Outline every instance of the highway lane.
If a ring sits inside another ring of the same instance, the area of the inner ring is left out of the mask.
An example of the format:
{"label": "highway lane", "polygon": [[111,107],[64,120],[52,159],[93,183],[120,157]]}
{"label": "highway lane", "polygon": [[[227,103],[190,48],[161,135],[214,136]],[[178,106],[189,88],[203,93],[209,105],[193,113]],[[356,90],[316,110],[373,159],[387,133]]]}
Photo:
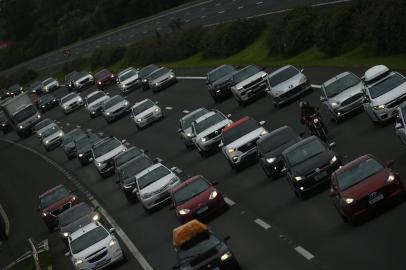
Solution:
{"label": "highway lane", "polygon": [[[317,6],[321,4],[340,4],[351,0],[336,1],[330,0],[290,0],[286,1],[274,0],[261,1],[261,0],[204,0],[193,2],[128,24],[82,41],[77,42],[33,59],[13,67],[3,72],[8,72],[15,71],[21,68],[32,69],[42,69],[59,64],[80,57],[89,55],[96,49],[101,47],[120,46],[127,46],[134,42],[152,34],[157,30],[163,32],[169,32],[169,22],[176,18],[180,18],[184,23],[185,27],[197,25],[207,26],[239,18],[256,17],[261,17],[299,6]],[[65,58],[64,54],[65,49],[70,51],[70,56]]]}
{"label": "highway lane", "polygon": [[[265,269],[273,266],[277,269],[340,269],[344,267],[351,269],[379,269],[386,266],[392,269],[403,269],[402,259],[403,253],[400,244],[406,238],[403,229],[406,221],[402,214],[406,206],[402,204],[356,228],[342,223],[325,191],[303,202],[296,199],[283,178],[276,181],[268,180],[257,164],[239,173],[233,172],[220,152],[203,160],[196,151],[187,151],[177,135],[177,120],[185,109],[190,110],[202,106],[211,108],[215,107],[226,113],[231,113],[234,120],[248,114],[259,120],[267,120],[272,129],[288,123],[298,131],[303,130],[298,121],[299,108],[296,102],[278,110],[274,109],[270,101],[264,98],[244,107],[239,107],[232,98],[220,104],[214,104],[205,89],[204,81],[194,80],[184,80],[155,96],[148,91],[139,90],[127,96],[132,102],[148,96],[159,101],[162,108],[172,107],[171,111],[165,108],[166,118],[142,131],[138,131],[127,117],[108,126],[102,118],[90,120],[83,109],[66,116],[58,109],[46,114],[60,121],[68,129],[78,125],[123,138],[134,144],[149,150],[151,156],[159,156],[172,166],[176,165],[184,171],[182,177],[203,173],[208,179],[219,181],[219,188],[236,203],[230,210],[210,223],[211,227],[221,235],[232,235],[231,244],[245,269]],[[174,215],[166,208],[148,216],[138,204],[131,206],[127,204],[124,198],[114,183],[114,178],[101,180],[92,165],[82,169],[77,161],[67,161],[60,149],[48,155],[74,173],[116,219],[155,269],[166,269],[174,263],[174,255],[170,247],[171,239],[171,229],[177,225]],[[371,153],[382,159],[396,159],[395,169],[406,175],[406,169],[402,165],[405,161],[404,147],[395,137],[393,125],[383,127],[374,127],[363,112],[338,125],[329,122],[330,138],[338,143],[336,150],[345,162],[365,153]],[[337,73],[340,69],[319,69],[307,68],[306,71],[313,83],[319,83]],[[309,261],[293,250],[300,245],[316,257]],[[30,138],[22,142],[42,151],[35,138]],[[317,104],[319,93],[315,90],[305,98]],[[259,218],[273,227],[265,230],[253,221]],[[108,91],[115,94],[117,89],[113,88]],[[358,75],[362,70],[354,70]]]}

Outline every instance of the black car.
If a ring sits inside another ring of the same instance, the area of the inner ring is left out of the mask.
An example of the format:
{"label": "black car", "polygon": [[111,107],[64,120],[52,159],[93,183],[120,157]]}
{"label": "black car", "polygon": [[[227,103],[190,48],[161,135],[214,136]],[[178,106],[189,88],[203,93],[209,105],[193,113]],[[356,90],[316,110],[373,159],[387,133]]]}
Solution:
{"label": "black car", "polygon": [[39,95],[41,95],[43,91],[42,90],[42,83],[41,81],[38,81],[31,83],[29,88],[31,93]]}
{"label": "black car", "polygon": [[83,134],[76,138],[74,142],[75,142],[75,146],[76,152],[77,157],[82,166],[84,166],[90,163],[93,159],[92,153],[91,149],[93,144],[97,142],[100,138],[99,136],[93,133],[86,133],[88,134]]}
{"label": "black car", "polygon": [[71,91],[75,90],[75,87],[73,81],[74,83],[74,79],[78,73],[77,71],[73,71],[71,72],[66,75],[65,74],[64,80],[65,86],[69,89],[67,90]]}
{"label": "black car", "polygon": [[0,128],[3,133],[4,134],[8,133],[11,129],[11,128],[8,117],[7,116],[4,111],[0,110]]}
{"label": "black car", "polygon": [[140,79],[142,83],[142,88],[145,90],[149,89],[149,79],[148,79],[151,73],[160,68],[157,65],[153,64],[151,64],[140,69],[138,74]]}
{"label": "black car", "polygon": [[38,100],[38,106],[41,111],[43,113],[59,105],[59,99],[54,96],[50,94],[45,94],[47,95],[41,96]]}
{"label": "black car", "polygon": [[15,85],[10,86],[7,91],[7,96],[12,97],[16,96],[20,94],[24,91],[24,88],[18,84],[13,84]]}
{"label": "black car", "polygon": [[0,100],[4,100],[4,99],[8,98],[7,89],[0,89]]}
{"label": "black car", "polygon": [[331,142],[328,146],[317,137],[315,136],[311,136],[297,143],[282,152],[285,165],[285,168],[281,171],[287,173],[287,179],[293,190],[296,196],[303,199],[311,191],[330,182],[331,176],[332,173],[341,166],[341,162],[338,156],[331,150],[336,144]]}
{"label": "black car", "polygon": [[137,198],[136,194],[132,192],[136,187],[136,182],[135,176],[140,172],[154,164],[154,161],[150,159],[147,155],[141,154],[120,167],[117,172],[118,178],[116,181],[119,185],[121,190],[123,191],[125,196],[127,200],[131,203],[136,202]]}
{"label": "black car", "polygon": [[75,139],[79,137],[81,134],[85,134],[85,133],[82,129],[78,128],[76,128],[64,134],[62,143],[62,147],[68,159],[70,159],[70,160],[76,157]]}
{"label": "black car", "polygon": [[119,168],[132,159],[137,157],[146,152],[147,151],[142,150],[135,146],[132,147],[127,149],[126,151],[121,153],[114,157],[114,164],[116,174],[117,172],[119,169]]}
{"label": "black car", "polygon": [[232,75],[237,71],[235,67],[231,65],[226,64],[212,70],[208,72],[206,78],[208,90],[213,99],[217,102],[222,100],[227,97],[231,96],[231,92],[230,88],[232,85]]}
{"label": "black car", "polygon": [[282,170],[284,168],[284,164],[282,154],[283,151],[300,141],[300,137],[296,134],[292,128],[287,126],[283,126],[260,138],[257,142],[259,162],[265,173],[269,177],[276,178],[283,175]]}

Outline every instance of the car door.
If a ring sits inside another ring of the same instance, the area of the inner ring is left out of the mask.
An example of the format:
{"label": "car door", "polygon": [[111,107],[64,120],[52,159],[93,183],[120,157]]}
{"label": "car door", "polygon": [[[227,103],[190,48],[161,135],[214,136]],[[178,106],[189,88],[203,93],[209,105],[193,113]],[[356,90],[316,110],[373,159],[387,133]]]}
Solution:
{"label": "car door", "polygon": [[376,121],[378,120],[375,115],[372,109],[371,104],[370,105],[371,99],[368,90],[365,90],[364,94],[363,107],[365,111],[369,116],[371,120]]}
{"label": "car door", "polygon": [[396,133],[399,137],[402,142],[402,143],[406,145],[406,108],[398,108],[398,115],[396,121],[395,127]]}

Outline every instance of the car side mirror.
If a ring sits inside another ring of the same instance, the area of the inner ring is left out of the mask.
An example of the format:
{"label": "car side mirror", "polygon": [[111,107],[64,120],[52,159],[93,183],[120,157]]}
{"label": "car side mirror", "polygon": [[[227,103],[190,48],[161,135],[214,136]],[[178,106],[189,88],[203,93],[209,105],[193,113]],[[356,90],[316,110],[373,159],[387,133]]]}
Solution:
{"label": "car side mirror", "polygon": [[300,71],[302,74],[304,72],[304,68],[303,67]]}
{"label": "car side mirror", "polygon": [[231,118],[232,116],[232,114],[227,114],[227,118]]}
{"label": "car side mirror", "polygon": [[323,96],[320,96],[320,102],[326,102],[327,100],[327,98]]}
{"label": "car side mirror", "polygon": [[264,121],[261,121],[259,122],[260,126],[264,126],[266,123],[266,121],[262,120]]}
{"label": "car side mirror", "polygon": [[177,169],[177,167],[172,167],[171,170],[173,172],[175,172]]}
{"label": "car side mirror", "polygon": [[66,252],[65,255],[65,257],[70,257],[70,252]]}
{"label": "car side mirror", "polygon": [[128,140],[125,139],[121,140],[121,143],[126,143],[127,141]]}
{"label": "car side mirror", "polygon": [[288,170],[285,166],[284,168],[282,168],[281,172],[285,174],[286,172],[287,174]]}
{"label": "car side mirror", "polygon": [[163,161],[161,158],[157,157],[153,160],[153,163],[159,163]]}
{"label": "car side mirror", "polygon": [[113,233],[117,230],[113,227],[109,229],[110,234],[111,233]]}
{"label": "car side mirror", "polygon": [[225,236],[223,240],[225,243],[229,241],[231,238],[230,236]]}
{"label": "car side mirror", "polygon": [[159,102],[157,101],[154,103],[157,105],[159,105]]}
{"label": "car side mirror", "polygon": [[217,146],[220,148],[222,148],[224,146],[223,142],[219,142],[221,143]]}
{"label": "car side mirror", "polygon": [[210,183],[214,186],[217,186],[219,183],[217,181],[213,181]]}
{"label": "car side mirror", "polygon": [[394,160],[389,160],[387,161],[386,162],[386,166],[390,168],[391,167],[394,165]]}
{"label": "car side mirror", "polygon": [[331,142],[329,145],[329,149],[331,149],[335,147],[336,145],[336,143],[335,142]]}

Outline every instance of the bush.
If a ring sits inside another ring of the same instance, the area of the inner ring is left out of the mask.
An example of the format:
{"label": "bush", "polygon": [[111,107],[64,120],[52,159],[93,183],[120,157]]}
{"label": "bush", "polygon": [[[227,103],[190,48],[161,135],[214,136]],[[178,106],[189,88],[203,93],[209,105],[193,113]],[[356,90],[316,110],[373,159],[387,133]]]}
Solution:
{"label": "bush", "polygon": [[90,65],[91,69],[95,69],[111,65],[117,62],[123,58],[126,52],[126,48],[124,47],[111,47],[107,48],[100,48],[95,50],[92,54],[90,58]]}
{"label": "bush", "polygon": [[77,71],[81,70],[88,65],[89,61],[89,59],[87,58],[77,58],[77,59],[63,63],[62,70],[64,74],[67,74],[73,71],[73,70],[77,70]]}

